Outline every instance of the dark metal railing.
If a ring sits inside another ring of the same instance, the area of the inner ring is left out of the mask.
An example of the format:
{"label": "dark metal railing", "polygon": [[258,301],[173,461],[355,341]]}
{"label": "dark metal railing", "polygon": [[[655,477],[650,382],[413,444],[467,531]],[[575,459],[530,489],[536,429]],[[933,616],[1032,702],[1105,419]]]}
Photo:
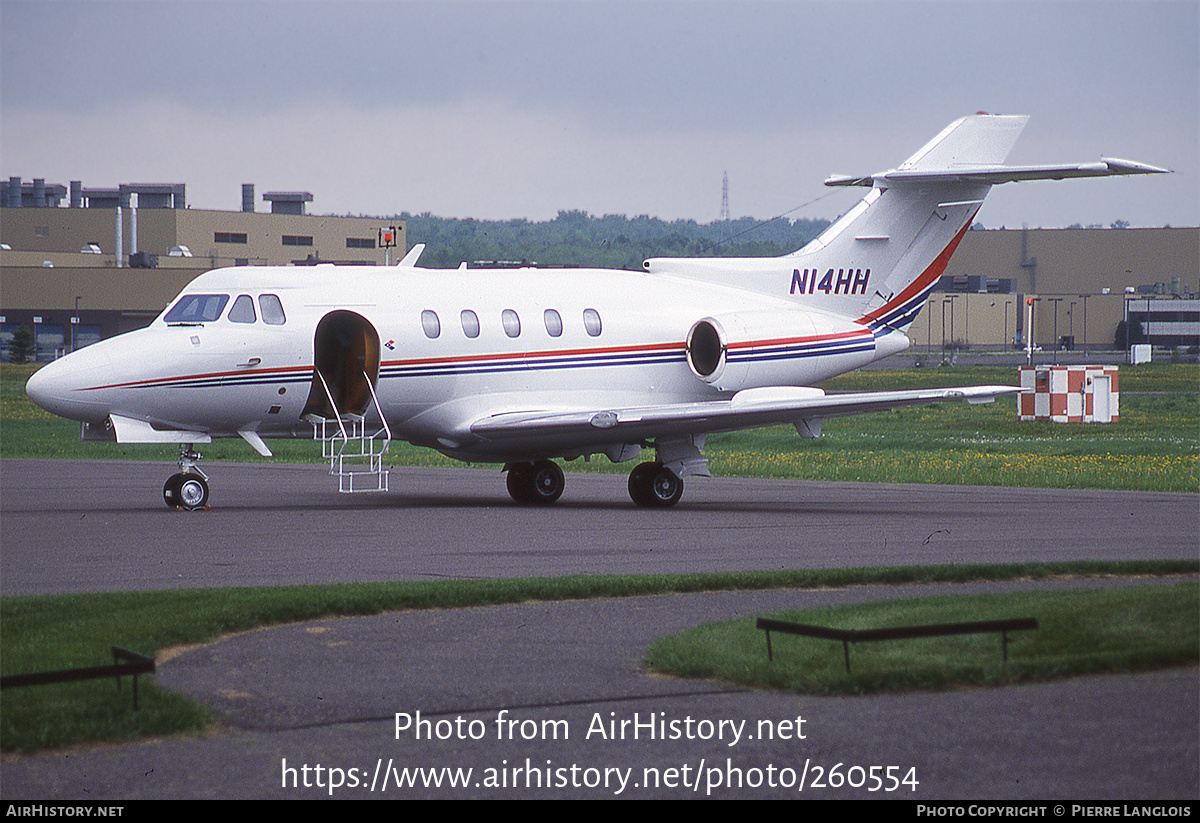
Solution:
{"label": "dark metal railing", "polygon": [[52,684],[107,677],[116,677],[118,690],[121,676],[133,676],[133,699],[134,709],[138,708],[138,674],[155,673],[155,659],[112,645],[111,650],[115,663],[111,665],[68,669],[11,675],[0,677],[0,689],[15,687]]}
{"label": "dark metal railing", "polygon": [[1000,632],[1002,636],[1003,661],[1007,664],[1008,631],[1038,629],[1038,624],[1035,618],[1018,618],[1002,620],[951,623],[861,630],[831,628],[758,617],[756,627],[766,632],[768,659],[773,660],[770,633],[774,631],[789,634],[841,641],[844,648],[846,671],[850,672],[849,643],[954,635],[961,634]]}

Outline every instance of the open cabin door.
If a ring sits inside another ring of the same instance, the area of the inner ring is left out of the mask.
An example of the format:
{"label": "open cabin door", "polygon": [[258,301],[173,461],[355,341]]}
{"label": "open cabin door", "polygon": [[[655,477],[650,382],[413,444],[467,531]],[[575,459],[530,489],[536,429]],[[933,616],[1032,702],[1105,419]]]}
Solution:
{"label": "open cabin door", "polygon": [[334,420],[348,416],[362,418],[372,404],[373,388],[377,384],[380,361],[380,345],[378,333],[367,319],[353,312],[338,310],[329,313],[318,323],[314,337],[314,371],[309,395],[301,417]]}
{"label": "open cabin door", "polygon": [[[391,432],[375,392],[380,366],[380,345],[377,331],[367,319],[353,312],[338,310],[329,313],[318,323],[314,337],[314,370],[309,395],[301,416],[313,424],[315,439],[322,443],[323,456],[330,461],[330,473],[339,477],[339,490],[343,492],[384,491],[388,490],[388,470],[382,463],[391,439]],[[379,419],[379,427],[367,426],[367,414],[372,407]]]}

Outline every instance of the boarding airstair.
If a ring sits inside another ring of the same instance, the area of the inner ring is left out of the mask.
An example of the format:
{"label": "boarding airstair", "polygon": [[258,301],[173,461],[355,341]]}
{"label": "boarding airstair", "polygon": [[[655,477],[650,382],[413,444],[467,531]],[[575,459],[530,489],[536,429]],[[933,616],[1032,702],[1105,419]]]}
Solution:
{"label": "boarding airstair", "polygon": [[371,397],[371,402],[380,422],[380,428],[368,424],[366,414],[340,413],[328,384],[320,371],[316,371],[334,414],[332,418],[309,416],[314,432],[314,439],[322,443],[322,457],[330,462],[330,474],[339,477],[339,492],[346,493],[388,491],[389,470],[383,466],[383,457],[387,452],[392,438],[391,431],[381,408],[370,378],[364,373]]}

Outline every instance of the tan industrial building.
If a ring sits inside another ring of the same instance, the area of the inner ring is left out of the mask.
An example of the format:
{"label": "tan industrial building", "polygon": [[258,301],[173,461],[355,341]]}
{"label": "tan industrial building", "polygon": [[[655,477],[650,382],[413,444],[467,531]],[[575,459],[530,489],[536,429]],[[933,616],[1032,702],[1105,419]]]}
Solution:
{"label": "tan industrial building", "polygon": [[[318,263],[370,265],[394,262],[406,251],[405,225],[373,218],[307,215],[304,207],[314,196],[306,192],[268,192],[262,197],[271,203],[271,212],[254,212],[252,187],[243,187],[243,211],[186,209],[182,184],[130,184],[114,189],[84,189],[73,184],[72,207],[55,207],[58,195],[41,207],[29,203],[28,190],[22,207],[0,207],[0,338],[6,343],[20,325],[33,328],[40,360],[111,335],[147,325],[195,276],[216,267],[248,265],[310,265]],[[2,202],[12,203],[6,181]],[[63,188],[46,186],[54,196]],[[389,230],[394,235],[390,243],[384,237]]]}
{"label": "tan industrial building", "polygon": [[1117,334],[1132,305],[1147,311],[1146,303],[1169,315],[1188,314],[1170,334],[1162,334],[1162,345],[1194,345],[1200,341],[1200,316],[1196,316],[1200,294],[1200,227],[1178,228],[980,230],[968,232],[946,270],[945,276],[908,332],[916,345],[933,349],[995,349],[1028,345],[1027,326],[1032,300],[1033,344],[1044,348],[1117,348]]}
{"label": "tan industrial building", "polygon": [[[255,212],[253,187],[243,186],[242,212],[187,209],[182,184],[129,184],[113,189],[86,189],[72,182],[69,207],[60,206],[65,187],[22,184],[16,178],[0,183],[0,337],[6,344],[16,327],[32,326],[40,359],[146,324],[195,276],[214,267],[235,265],[378,264],[395,261],[408,249],[404,226],[377,219],[305,215],[308,192],[267,192],[271,212]],[[917,347],[932,350],[999,350],[1025,346],[1031,306],[1034,346],[1111,349],[1132,305],[1142,317],[1169,316],[1172,332],[1146,342],[1192,346],[1200,337],[1200,227],[1147,229],[977,230],[967,233],[934,293],[908,332]],[[387,229],[395,233],[394,247],[383,245]]]}

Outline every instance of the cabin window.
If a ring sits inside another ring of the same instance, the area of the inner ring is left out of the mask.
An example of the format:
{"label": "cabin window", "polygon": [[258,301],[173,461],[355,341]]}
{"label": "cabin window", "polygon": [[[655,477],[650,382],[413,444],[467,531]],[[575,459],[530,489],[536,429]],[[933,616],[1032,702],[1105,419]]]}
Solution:
{"label": "cabin window", "polygon": [[502,325],[506,335],[511,338],[515,338],[519,336],[521,330],[519,317],[516,311],[509,309],[502,311]]}
{"label": "cabin window", "polygon": [[263,322],[269,325],[284,325],[286,321],[285,314],[280,299],[275,294],[264,294],[259,297],[259,305]]}
{"label": "cabin window", "polygon": [[228,320],[237,323],[252,323],[256,322],[256,315],[253,300],[249,295],[243,294],[236,299],[228,314]]}
{"label": "cabin window", "polygon": [[480,333],[480,325],[478,317],[474,311],[470,310],[463,310],[460,315],[463,331],[466,337],[473,339],[478,337]]}
{"label": "cabin window", "polygon": [[583,316],[585,330],[589,336],[596,337],[600,335],[602,330],[602,325],[600,316],[596,310],[588,308],[584,311]]}
{"label": "cabin window", "polygon": [[423,330],[427,338],[434,339],[440,336],[440,321],[436,312],[429,310],[424,310],[421,314],[421,321]]}
{"label": "cabin window", "polygon": [[219,294],[190,294],[182,297],[163,318],[166,323],[197,323],[212,322],[218,319],[229,299],[229,295]]}
{"label": "cabin window", "polygon": [[544,317],[547,333],[552,337],[558,337],[562,335],[563,327],[561,317],[557,311],[553,309],[547,309],[544,313]]}

